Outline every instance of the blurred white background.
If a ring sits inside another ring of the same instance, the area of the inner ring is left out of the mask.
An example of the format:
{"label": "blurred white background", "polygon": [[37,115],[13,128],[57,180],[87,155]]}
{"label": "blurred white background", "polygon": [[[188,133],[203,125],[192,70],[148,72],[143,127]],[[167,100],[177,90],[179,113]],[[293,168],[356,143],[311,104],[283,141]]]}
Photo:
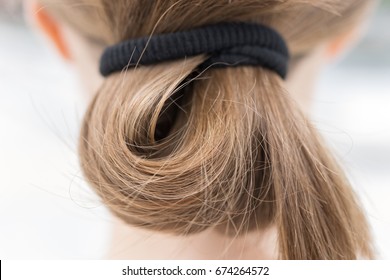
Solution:
{"label": "blurred white background", "polygon": [[[98,259],[104,257],[108,242],[111,219],[104,207],[83,182],[77,160],[77,138],[79,126],[85,108],[80,87],[69,66],[64,64],[42,41],[27,28],[17,13],[3,12],[0,16],[0,214],[0,259]],[[336,149],[365,205],[374,233],[380,259],[390,259],[390,147],[390,5],[385,4],[377,12],[367,35],[356,49],[336,65],[331,65],[320,79],[313,112],[313,119],[332,146]],[[4,8],[4,0],[0,0],[0,9]],[[19,10],[14,4],[7,9]]]}

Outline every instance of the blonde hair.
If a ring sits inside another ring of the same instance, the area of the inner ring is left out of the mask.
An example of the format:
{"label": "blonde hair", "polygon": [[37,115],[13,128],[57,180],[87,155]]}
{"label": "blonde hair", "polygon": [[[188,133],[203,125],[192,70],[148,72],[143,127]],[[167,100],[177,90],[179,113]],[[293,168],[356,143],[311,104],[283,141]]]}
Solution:
{"label": "blonde hair", "polygon": [[[108,76],[96,95],[85,117],[80,140],[80,159],[85,176],[112,212],[130,224],[148,229],[186,235],[213,228],[230,235],[244,234],[251,230],[260,230],[275,224],[278,232],[279,259],[341,259],[372,258],[373,254],[367,221],[344,173],[325,147],[315,129],[285,90],[284,82],[274,73],[259,67],[242,67],[223,69],[209,69],[199,74],[189,82],[185,80],[207,56],[196,57],[132,69]],[[293,57],[306,54],[321,42],[348,31],[364,14],[370,1],[360,0],[321,0],[317,1],[295,0],[145,0],[66,0],[59,4],[51,0],[41,0],[47,6],[82,33],[105,46],[131,38],[181,30],[224,21],[250,21],[263,23],[277,29],[286,40]]]}

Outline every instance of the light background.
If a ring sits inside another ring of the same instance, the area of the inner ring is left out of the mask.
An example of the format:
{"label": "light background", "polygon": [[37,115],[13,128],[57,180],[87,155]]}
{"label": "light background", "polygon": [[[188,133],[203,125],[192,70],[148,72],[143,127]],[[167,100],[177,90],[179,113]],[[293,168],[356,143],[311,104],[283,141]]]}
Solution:
{"label": "light background", "polygon": [[[47,49],[42,40],[30,32],[22,23],[0,15],[0,259],[102,259],[107,248],[111,219],[106,210],[82,180],[76,154],[78,129],[86,105],[81,98],[81,90],[70,66],[63,64],[52,51]],[[390,10],[384,6],[379,10],[364,40],[348,57],[325,71],[319,82],[313,113],[313,120],[338,153],[363,201],[374,232],[380,259],[390,259],[390,64]]]}

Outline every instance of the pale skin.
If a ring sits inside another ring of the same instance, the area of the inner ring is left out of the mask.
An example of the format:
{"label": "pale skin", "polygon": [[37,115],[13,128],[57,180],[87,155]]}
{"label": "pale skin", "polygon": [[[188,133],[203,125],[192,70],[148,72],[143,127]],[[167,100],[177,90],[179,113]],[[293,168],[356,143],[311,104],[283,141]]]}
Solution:
{"label": "pale skin", "polygon": [[[240,237],[224,236],[212,229],[198,234],[186,237],[173,236],[158,232],[152,232],[136,228],[126,224],[113,217],[111,245],[106,257],[108,259],[277,259],[276,236],[274,228],[260,232],[256,231]],[[41,31],[52,45],[57,49],[59,54],[69,63],[73,64],[85,87],[88,101],[100,86],[103,80],[98,71],[98,58],[101,51],[98,47],[92,48],[80,34],[67,25],[51,15],[34,0],[26,0],[26,7],[27,15],[31,23]],[[306,112],[310,109],[311,99],[316,79],[324,66],[342,53],[354,43],[361,33],[361,26],[357,26],[354,30],[344,35],[322,43],[300,62],[289,75],[286,81],[286,87],[290,94],[302,108]]]}

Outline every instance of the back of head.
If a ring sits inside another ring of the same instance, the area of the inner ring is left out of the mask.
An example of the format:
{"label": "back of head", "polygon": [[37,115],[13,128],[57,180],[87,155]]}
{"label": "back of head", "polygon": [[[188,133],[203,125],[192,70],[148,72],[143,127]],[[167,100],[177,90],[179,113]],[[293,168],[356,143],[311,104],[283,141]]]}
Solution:
{"label": "back of head", "polygon": [[[284,81],[275,73],[262,67],[211,68],[193,75],[196,67],[208,58],[205,54],[195,57],[131,69],[111,75],[106,79],[90,106],[85,118],[80,141],[80,157],[85,176],[113,212],[129,224],[153,230],[188,235],[213,227],[223,234],[236,235],[276,225],[278,232],[278,245],[281,259],[355,259],[359,257],[372,258],[372,252],[367,223],[349,183],[311,124],[286,91]],[[286,40],[293,59],[307,54],[322,41],[347,31],[362,17],[370,0],[324,0],[316,1],[294,0],[193,0],[147,0],[68,0],[57,6],[54,1],[41,0],[82,33],[106,46],[133,38],[178,31],[221,22],[245,21],[262,23],[278,30]]]}

